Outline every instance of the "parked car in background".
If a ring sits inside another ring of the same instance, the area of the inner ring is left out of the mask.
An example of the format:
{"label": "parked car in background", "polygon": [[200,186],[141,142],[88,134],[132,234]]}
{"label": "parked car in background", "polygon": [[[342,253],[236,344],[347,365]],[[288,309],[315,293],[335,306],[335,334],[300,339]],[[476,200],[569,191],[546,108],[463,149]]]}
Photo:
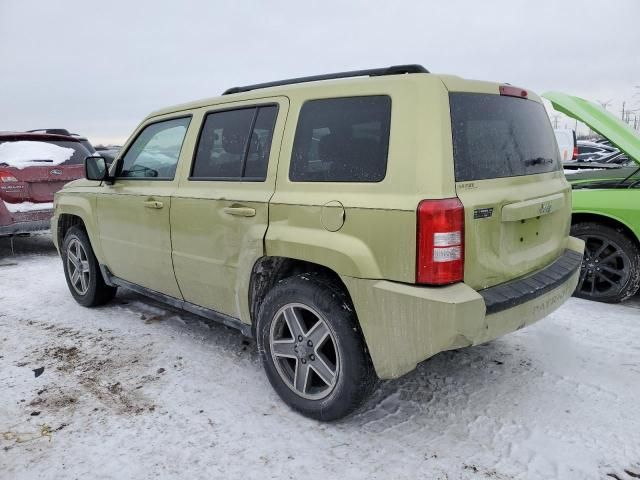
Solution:
{"label": "parked car in background", "polygon": [[579,161],[592,161],[600,163],[604,159],[614,154],[619,152],[619,150],[613,146],[606,145],[601,143],[592,142],[592,141],[579,140],[577,143],[578,154],[576,160]]}
{"label": "parked car in background", "polygon": [[572,184],[573,195],[572,235],[583,239],[586,243],[580,278],[574,295],[604,302],[620,302],[636,294],[640,286],[640,138],[634,130],[601,107],[586,100],[557,92],[549,92],[542,95],[552,102],[555,109],[581,121],[604,137],[633,163],[633,167],[622,168],[618,165],[607,164],[610,168],[572,174],[568,178]]}
{"label": "parked car in background", "polygon": [[578,153],[575,130],[570,129],[554,129],[554,132],[560,153],[561,162],[577,161]]}
{"label": "parked car in background", "polygon": [[119,285],[255,335],[267,378],[282,399],[299,412],[320,420],[335,420],[357,409],[380,379],[398,378],[438,352],[480,344],[538,321],[562,305],[577,284],[584,243],[570,236],[571,190],[565,178],[549,118],[540,98],[531,91],[508,85],[430,74],[420,65],[409,65],[281,81],[228,89],[222,97],[167,108],[149,115],[138,127],[109,171],[102,157],[87,158],[87,179],[73,182],[56,195],[56,212],[52,224],[54,241],[60,253],[69,290],[79,304],[89,307],[109,302]]}
{"label": "parked car in background", "polygon": [[611,142],[608,139],[604,138],[599,138],[593,141],[596,143],[611,146],[612,146]]}
{"label": "parked car in background", "polygon": [[105,158],[107,165],[109,165],[113,162],[120,151],[122,146],[108,145],[110,146],[96,146],[96,154],[104,158]]}
{"label": "parked car in background", "polygon": [[84,159],[91,154],[78,137],[67,135],[40,133],[6,132],[0,134],[0,235],[10,235],[48,229],[53,210],[54,194],[68,182],[82,177],[84,173]]}

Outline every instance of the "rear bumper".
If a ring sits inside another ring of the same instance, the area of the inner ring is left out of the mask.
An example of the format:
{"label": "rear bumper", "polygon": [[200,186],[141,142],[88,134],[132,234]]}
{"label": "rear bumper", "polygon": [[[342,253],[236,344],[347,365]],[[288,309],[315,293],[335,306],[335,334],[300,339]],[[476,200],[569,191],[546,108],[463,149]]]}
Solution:
{"label": "rear bumper", "polygon": [[37,221],[19,222],[7,225],[0,225],[0,236],[14,235],[19,234],[47,230],[50,228],[50,220],[35,220]]}
{"label": "rear bumper", "polygon": [[385,379],[398,377],[412,370],[420,362],[442,351],[480,344],[521,328],[543,318],[561,306],[572,294],[577,284],[584,243],[580,240],[571,237],[566,253],[550,265],[528,277],[478,292],[463,283],[440,287],[423,287],[386,281],[356,279],[351,277],[343,277],[356,309],[362,330],[378,376]]}
{"label": "rear bumper", "polygon": [[36,209],[25,211],[10,211],[2,200],[0,200],[0,236],[13,235],[38,231],[47,230],[50,228],[50,221],[53,214],[54,210],[50,208]]}
{"label": "rear bumper", "polygon": [[0,212],[0,236],[14,235],[19,234],[47,230],[50,228],[50,223],[53,213],[53,209],[38,210],[34,210],[26,212],[18,212],[14,213],[8,212],[5,208],[4,212]]}
{"label": "rear bumper", "polygon": [[553,290],[558,286],[564,284],[575,272],[580,267],[583,257],[582,252],[567,249],[562,256],[547,267],[529,276],[479,291],[485,302],[487,315],[498,313],[535,299]]}

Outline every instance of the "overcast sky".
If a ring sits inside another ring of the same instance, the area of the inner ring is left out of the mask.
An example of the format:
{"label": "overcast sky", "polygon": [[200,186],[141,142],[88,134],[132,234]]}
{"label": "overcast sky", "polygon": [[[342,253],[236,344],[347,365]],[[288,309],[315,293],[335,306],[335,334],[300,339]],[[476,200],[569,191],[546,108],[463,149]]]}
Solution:
{"label": "overcast sky", "polygon": [[639,109],[640,75],[640,0],[518,1],[342,1],[173,1],[0,0],[0,130],[64,127],[87,136],[95,143],[124,141],[143,117],[153,110],[176,103],[214,96],[231,86],[296,76],[418,62],[433,72],[455,74],[469,78],[507,82],[542,92],[553,89],[600,101],[613,100],[609,108],[619,113],[623,99]]}

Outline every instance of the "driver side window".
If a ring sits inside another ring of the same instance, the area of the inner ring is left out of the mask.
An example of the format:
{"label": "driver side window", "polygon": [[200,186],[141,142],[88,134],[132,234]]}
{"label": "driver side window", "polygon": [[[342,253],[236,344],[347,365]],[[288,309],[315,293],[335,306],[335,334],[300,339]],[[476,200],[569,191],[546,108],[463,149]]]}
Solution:
{"label": "driver side window", "polygon": [[118,167],[117,177],[122,178],[157,179],[170,180],[174,178],[176,168],[184,138],[191,119],[190,117],[184,117],[153,123],[144,128],[127,151]]}

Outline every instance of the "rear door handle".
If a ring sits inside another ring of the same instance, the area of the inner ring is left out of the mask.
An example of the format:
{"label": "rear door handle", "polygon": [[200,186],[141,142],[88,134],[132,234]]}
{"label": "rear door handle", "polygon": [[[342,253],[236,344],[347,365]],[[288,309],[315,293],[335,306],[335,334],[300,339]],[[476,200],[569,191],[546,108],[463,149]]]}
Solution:
{"label": "rear door handle", "polygon": [[159,201],[151,200],[144,202],[144,206],[147,208],[155,209],[159,209],[163,208],[163,202]]}
{"label": "rear door handle", "polygon": [[246,207],[226,207],[222,210],[227,214],[237,216],[248,217],[252,217],[256,215],[256,211],[254,208]]}

